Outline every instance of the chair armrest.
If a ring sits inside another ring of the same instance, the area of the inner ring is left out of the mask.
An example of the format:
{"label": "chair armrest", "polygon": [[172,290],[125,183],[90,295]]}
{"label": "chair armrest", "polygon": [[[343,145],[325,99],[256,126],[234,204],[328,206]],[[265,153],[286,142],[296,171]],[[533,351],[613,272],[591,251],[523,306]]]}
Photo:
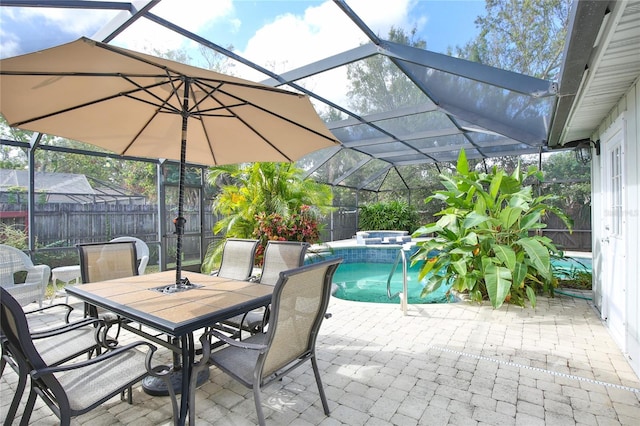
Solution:
{"label": "chair armrest", "polygon": [[27,272],[26,282],[31,283],[40,283],[45,289],[50,277],[50,267],[46,265],[34,265],[36,266],[26,268]]}
{"label": "chair armrest", "polygon": [[46,338],[59,335],[69,331],[73,330],[90,325],[96,326],[98,330],[105,325],[104,321],[96,318],[85,318],[72,323],[66,324],[60,326],[38,331],[31,334],[32,338],[34,339]]}
{"label": "chair armrest", "polygon": [[140,260],[140,262],[138,266],[138,274],[140,275],[144,275],[146,268],[147,265],[149,261],[149,256],[142,256]]}
{"label": "chair armrest", "polygon": [[214,329],[210,329],[201,335],[200,339],[202,350],[202,361],[199,363],[204,363],[211,357],[211,345],[208,343],[211,336],[215,337],[221,341],[230,345],[246,349],[264,351],[268,346],[263,344],[248,343],[244,341],[237,341],[225,335]]}
{"label": "chair armrest", "polygon": [[31,371],[31,375],[33,379],[37,379],[43,376],[60,372],[71,371],[77,369],[82,368],[96,364],[125,352],[133,350],[139,346],[147,346],[150,351],[146,353],[148,359],[158,348],[149,342],[138,341],[112,350],[90,359],[62,365],[47,367],[40,369]]}
{"label": "chair armrest", "polygon": [[67,304],[61,303],[59,303],[59,304],[47,306],[40,308],[28,311],[25,311],[25,315],[29,315],[32,314],[46,311],[59,308],[63,308],[67,310],[66,314],[65,315],[65,323],[69,323],[70,314],[74,309],[75,308]]}

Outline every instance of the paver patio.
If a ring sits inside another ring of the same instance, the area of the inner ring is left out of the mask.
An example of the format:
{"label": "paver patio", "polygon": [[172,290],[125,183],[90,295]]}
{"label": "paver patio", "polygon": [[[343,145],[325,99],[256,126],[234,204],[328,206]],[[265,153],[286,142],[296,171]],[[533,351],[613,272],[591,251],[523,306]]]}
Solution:
{"label": "paver patio", "polygon": [[[323,323],[317,346],[320,368],[331,411],[329,418],[324,416],[310,365],[303,367],[263,392],[263,401],[269,425],[437,425],[441,424],[468,425],[494,424],[499,425],[640,425],[640,381],[614,343],[591,304],[586,300],[559,295],[555,299],[540,298],[536,309],[506,306],[494,311],[490,306],[462,303],[439,305],[410,305],[408,316],[403,316],[399,306],[352,302],[332,298],[329,310],[334,316]],[[212,366],[210,379],[196,393],[197,425],[249,425],[257,423],[252,393]],[[134,389],[134,405],[129,405],[116,398],[71,423],[79,425],[170,425],[172,421],[168,398],[148,396],[139,385]],[[0,418],[4,419],[18,379],[14,371],[7,367],[0,382]],[[34,425],[55,425],[58,418],[39,400],[29,422]],[[169,352],[163,351],[162,357],[169,361]]]}

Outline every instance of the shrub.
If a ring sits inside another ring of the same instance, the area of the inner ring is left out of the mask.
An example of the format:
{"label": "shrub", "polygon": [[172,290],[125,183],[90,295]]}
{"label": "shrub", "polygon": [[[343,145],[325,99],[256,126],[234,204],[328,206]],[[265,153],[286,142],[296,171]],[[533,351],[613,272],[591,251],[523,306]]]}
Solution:
{"label": "shrub", "polygon": [[418,213],[414,207],[405,202],[397,201],[391,201],[389,202],[379,202],[361,206],[358,219],[359,225],[359,230],[404,230],[411,233],[418,227]]}
{"label": "shrub", "polygon": [[555,196],[550,195],[534,197],[532,186],[523,185],[527,178],[542,180],[542,173],[532,166],[526,173],[521,173],[519,165],[511,176],[494,167],[490,173],[471,172],[463,149],[458,158],[457,173],[452,176],[440,175],[445,189],[428,198],[426,202],[436,199],[444,201],[447,207],[437,214],[442,217],[436,222],[421,227],[414,235],[434,233],[435,238],[419,243],[419,248],[413,257],[413,263],[424,261],[420,274],[420,280],[433,270],[435,274],[423,291],[423,295],[449,282],[454,290],[468,293],[473,300],[480,301],[488,298],[494,308],[500,307],[505,301],[524,306],[526,298],[535,307],[537,293],[545,292],[551,295],[558,282],[552,271],[551,255],[562,255],[549,238],[535,235],[535,230],[546,227],[540,220],[548,212],[554,212],[571,229],[571,221],[559,209],[544,203]]}
{"label": "shrub", "polygon": [[252,236],[260,240],[256,252],[256,263],[258,266],[262,265],[264,255],[264,251],[269,240],[284,241],[294,241],[305,242],[312,244],[319,243],[321,227],[316,218],[312,213],[309,206],[303,205],[300,212],[286,217],[276,213],[267,214],[263,213],[256,215],[257,224]]}

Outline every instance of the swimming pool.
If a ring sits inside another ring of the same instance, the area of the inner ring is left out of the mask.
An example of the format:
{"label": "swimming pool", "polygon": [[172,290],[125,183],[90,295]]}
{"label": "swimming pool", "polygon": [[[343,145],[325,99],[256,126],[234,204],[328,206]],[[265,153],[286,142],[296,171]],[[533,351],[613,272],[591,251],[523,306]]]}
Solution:
{"label": "swimming pool", "polygon": [[[387,293],[387,281],[393,266],[391,263],[342,263],[335,272],[333,279],[335,297],[345,300],[368,302],[400,304],[399,295],[389,299]],[[449,288],[442,287],[424,298],[419,297],[426,282],[427,278],[421,282],[417,279],[420,267],[417,265],[407,270],[409,304],[442,303],[450,302],[455,300],[451,295],[447,295]],[[403,282],[402,266],[399,264],[392,278],[390,288],[391,295],[402,292]]]}
{"label": "swimming pool", "polygon": [[[343,261],[334,274],[333,281],[334,286],[333,295],[338,298],[353,301],[383,303],[399,304],[400,300],[398,296],[389,299],[387,293],[387,280],[397,258],[400,246],[391,244],[362,246],[346,244],[340,246],[324,247],[311,250],[315,259],[341,257]],[[417,279],[419,272],[420,266],[408,267],[408,304],[448,303],[457,301],[455,296],[448,294],[449,287],[442,286],[438,291],[431,293],[424,298],[420,297],[422,290],[426,284],[428,277],[421,281]],[[569,277],[577,271],[591,272],[591,258],[577,253],[568,258],[553,260],[554,273],[559,277]],[[402,291],[402,265],[399,263],[392,278],[390,289],[391,296]],[[418,247],[414,244],[405,244],[404,249],[407,260]]]}
{"label": "swimming pool", "polygon": [[556,259],[552,260],[553,270],[555,276],[561,279],[566,279],[574,277],[577,272],[583,272],[592,273],[592,258],[581,255],[575,254],[562,259]]}

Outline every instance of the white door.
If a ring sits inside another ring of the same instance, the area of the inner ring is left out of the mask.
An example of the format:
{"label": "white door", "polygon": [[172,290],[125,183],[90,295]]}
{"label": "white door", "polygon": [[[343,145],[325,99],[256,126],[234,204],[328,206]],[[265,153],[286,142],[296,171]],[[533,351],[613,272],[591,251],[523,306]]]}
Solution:
{"label": "white door", "polygon": [[603,267],[602,285],[603,289],[603,315],[607,322],[610,332],[622,350],[626,352],[626,295],[624,233],[625,223],[624,216],[625,182],[624,175],[624,120],[621,116],[603,136],[602,141],[602,187],[604,191],[603,198],[602,245]]}

